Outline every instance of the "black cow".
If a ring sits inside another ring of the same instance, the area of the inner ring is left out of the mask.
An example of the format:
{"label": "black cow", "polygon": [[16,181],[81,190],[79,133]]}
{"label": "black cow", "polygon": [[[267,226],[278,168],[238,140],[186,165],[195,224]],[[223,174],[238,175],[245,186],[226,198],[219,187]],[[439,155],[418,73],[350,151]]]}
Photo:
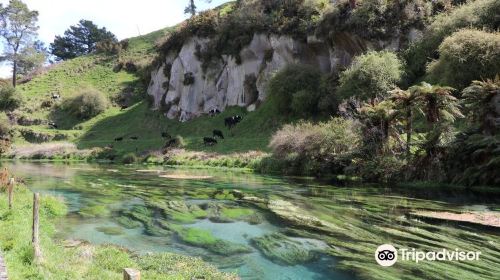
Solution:
{"label": "black cow", "polygon": [[126,110],[129,106],[125,105],[121,105],[123,106],[120,106],[120,111]]}
{"label": "black cow", "polygon": [[218,130],[213,130],[213,137],[214,139],[218,137],[222,139],[224,139],[224,137],[222,131]]}
{"label": "black cow", "polygon": [[206,146],[212,146],[217,144],[218,143],[217,140],[211,137],[204,137],[203,139],[205,147]]}
{"label": "black cow", "polygon": [[61,98],[62,97],[58,94],[54,94],[54,92],[51,96],[51,97],[53,100],[57,100]]}
{"label": "black cow", "polygon": [[118,142],[123,141],[123,137],[118,137],[113,140],[116,142]]}
{"label": "black cow", "polygon": [[167,132],[162,132],[161,135],[161,137],[166,139],[170,139],[173,137]]}
{"label": "black cow", "polygon": [[51,128],[58,129],[58,127],[56,123],[54,122],[49,122],[48,124]]}
{"label": "black cow", "polygon": [[136,136],[133,136],[129,138],[132,140],[136,140],[140,139]]}
{"label": "black cow", "polygon": [[230,129],[240,122],[243,118],[240,116],[238,115],[230,117],[226,118],[225,119],[225,126],[229,128]]}
{"label": "black cow", "polygon": [[211,117],[212,115],[212,117],[217,115],[221,113],[222,112],[218,109],[211,109],[208,113]]}

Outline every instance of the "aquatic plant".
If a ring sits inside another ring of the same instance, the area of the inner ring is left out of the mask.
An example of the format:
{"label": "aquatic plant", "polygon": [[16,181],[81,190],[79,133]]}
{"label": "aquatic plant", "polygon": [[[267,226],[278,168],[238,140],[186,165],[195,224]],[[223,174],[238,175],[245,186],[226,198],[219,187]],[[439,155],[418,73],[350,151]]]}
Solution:
{"label": "aquatic plant", "polygon": [[275,233],[251,239],[253,245],[259,249],[266,257],[275,262],[287,265],[295,265],[307,262],[312,260],[316,257],[316,253],[304,247],[302,243],[291,239],[288,237],[280,233]]}

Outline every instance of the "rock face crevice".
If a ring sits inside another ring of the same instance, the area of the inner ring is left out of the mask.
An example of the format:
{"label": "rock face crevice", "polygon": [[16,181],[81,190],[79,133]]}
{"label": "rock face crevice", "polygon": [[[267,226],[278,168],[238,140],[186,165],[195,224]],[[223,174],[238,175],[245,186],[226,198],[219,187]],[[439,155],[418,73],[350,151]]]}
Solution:
{"label": "rock face crevice", "polygon": [[[344,34],[331,42],[327,42],[310,35],[307,40],[301,41],[288,36],[284,36],[264,34],[255,34],[250,44],[241,50],[238,60],[231,56],[223,55],[203,70],[203,64],[197,57],[200,51],[208,48],[210,39],[195,37],[188,39],[178,53],[169,53],[161,65],[151,73],[151,81],[148,88],[148,93],[153,99],[154,109],[164,108],[167,118],[187,121],[215,109],[222,111],[229,106],[236,106],[245,107],[250,111],[254,110],[267,96],[266,88],[269,81],[274,74],[288,65],[296,63],[308,64],[318,68],[324,73],[335,72],[348,66],[354,56],[369,49],[385,49],[398,50],[401,39],[384,42],[365,42],[361,39]],[[189,79],[185,79],[188,73]]]}

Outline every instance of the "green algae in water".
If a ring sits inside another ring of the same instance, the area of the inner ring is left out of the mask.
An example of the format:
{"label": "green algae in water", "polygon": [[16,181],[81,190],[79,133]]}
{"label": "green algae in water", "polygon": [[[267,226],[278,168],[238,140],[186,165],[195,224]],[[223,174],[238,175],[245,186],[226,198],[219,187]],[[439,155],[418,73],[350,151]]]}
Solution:
{"label": "green algae in water", "polygon": [[248,216],[249,216],[255,213],[254,212],[252,209],[242,208],[223,208],[222,210],[222,214],[227,217],[233,219],[237,219]]}
{"label": "green algae in water", "polygon": [[89,218],[100,218],[109,216],[111,212],[110,211],[106,206],[100,205],[92,205],[94,206],[90,206],[80,209],[79,213],[82,217]]}
{"label": "green algae in water", "polygon": [[273,233],[265,236],[254,238],[252,239],[252,243],[267,257],[273,261],[286,265],[295,265],[312,261],[317,256],[316,252],[308,249],[300,241],[293,240],[280,233]]}
{"label": "green algae in water", "polygon": [[116,217],[114,221],[115,221],[120,225],[128,229],[132,229],[141,227],[142,225],[143,224],[139,221],[138,221],[126,216],[118,216],[120,217]]}
{"label": "green algae in water", "polygon": [[124,234],[124,230],[120,227],[104,226],[100,226],[102,227],[97,227],[96,230],[100,232],[104,233],[107,235],[122,235]]}
{"label": "green algae in water", "polygon": [[232,242],[220,239],[214,237],[210,231],[196,228],[180,228],[178,226],[174,227],[174,228],[180,239],[188,244],[205,248],[210,251],[217,254],[229,256],[231,255],[248,253],[252,252],[251,248],[245,245]]}

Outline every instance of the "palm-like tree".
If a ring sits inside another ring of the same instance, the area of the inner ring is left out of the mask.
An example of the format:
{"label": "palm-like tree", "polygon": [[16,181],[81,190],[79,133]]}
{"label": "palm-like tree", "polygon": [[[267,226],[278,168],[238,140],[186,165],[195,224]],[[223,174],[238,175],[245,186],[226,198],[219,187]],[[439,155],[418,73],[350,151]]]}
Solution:
{"label": "palm-like tree", "polygon": [[441,121],[454,122],[457,117],[464,117],[460,111],[457,98],[452,95],[454,88],[436,85],[432,85],[423,81],[420,85],[410,87],[409,91],[416,96],[417,99],[423,103],[423,111],[428,123],[433,124]]}
{"label": "palm-like tree", "polygon": [[394,108],[394,102],[387,100],[386,101],[378,102],[366,103],[359,109],[360,117],[364,121],[367,128],[365,132],[365,141],[373,143],[375,146],[375,151],[378,153],[382,153],[386,151],[389,137],[395,133],[393,129],[393,124],[398,112]]}
{"label": "palm-like tree", "polygon": [[413,111],[417,104],[417,96],[414,92],[407,90],[403,90],[399,88],[390,91],[390,100],[394,103],[396,110],[398,110],[403,118],[406,125],[406,147],[407,159],[409,159],[411,155],[411,149],[410,151],[411,144],[411,140],[413,129]]}
{"label": "palm-like tree", "polygon": [[471,85],[463,90],[463,101],[464,107],[469,111],[474,122],[478,123],[482,132],[488,135],[494,135],[500,125],[498,123],[500,119],[500,113],[498,112],[496,103],[500,102],[500,76],[498,75],[493,79],[488,79],[485,81],[473,81]]}
{"label": "palm-like tree", "polygon": [[436,85],[432,85],[423,81],[420,85],[413,86],[409,88],[410,93],[414,94],[417,102],[421,103],[418,109],[422,112],[426,119],[428,124],[428,128],[426,148],[428,155],[432,157],[435,149],[441,138],[442,130],[455,121],[459,117],[463,117],[462,113],[461,113],[457,98],[452,95],[454,88]]}

